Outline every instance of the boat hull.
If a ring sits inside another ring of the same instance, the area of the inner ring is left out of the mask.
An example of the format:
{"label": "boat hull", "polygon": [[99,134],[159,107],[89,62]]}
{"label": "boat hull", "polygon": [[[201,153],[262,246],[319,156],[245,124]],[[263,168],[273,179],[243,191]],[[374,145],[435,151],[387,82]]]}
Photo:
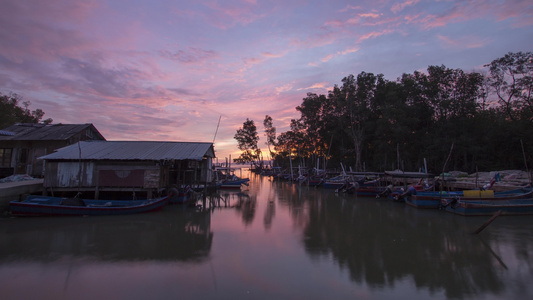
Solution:
{"label": "boat hull", "polygon": [[[405,199],[406,204],[418,208],[431,208],[435,209],[440,208],[455,200],[473,201],[482,200],[490,201],[491,200],[500,201],[518,199],[525,199],[533,197],[533,190],[530,188],[522,188],[501,192],[492,192],[492,196],[487,196],[485,192],[489,191],[479,191],[475,190],[469,191],[443,192],[420,192]],[[472,195],[477,194],[476,196],[464,196],[467,195]]]}
{"label": "boat hull", "polygon": [[483,216],[492,215],[500,210],[503,215],[529,215],[533,214],[533,198],[529,199],[515,199],[506,201],[496,200],[462,201],[460,200],[453,204],[446,206],[446,211],[456,214],[466,216]]}
{"label": "boat hull", "polygon": [[10,210],[13,215],[22,216],[59,216],[94,215],[118,215],[142,213],[158,210],[163,208],[169,202],[169,196],[150,200],[98,200],[80,199],[84,205],[69,205],[61,204],[66,198],[39,196],[30,195],[23,201],[14,201],[10,202]]}
{"label": "boat hull", "polygon": [[247,178],[243,179],[238,179],[240,180],[227,181],[223,182],[220,184],[220,188],[225,189],[237,189],[241,188],[242,185],[248,185],[248,183],[249,179]]}

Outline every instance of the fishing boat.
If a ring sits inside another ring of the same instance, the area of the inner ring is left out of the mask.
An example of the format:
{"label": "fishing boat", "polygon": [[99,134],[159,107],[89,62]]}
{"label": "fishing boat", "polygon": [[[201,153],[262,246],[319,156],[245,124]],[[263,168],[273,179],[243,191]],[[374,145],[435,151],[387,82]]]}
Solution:
{"label": "fishing boat", "polygon": [[220,188],[241,188],[242,184],[248,186],[249,178],[241,178],[235,175],[230,175],[220,182]]}
{"label": "fishing boat", "polygon": [[526,198],[524,199],[494,200],[452,200],[452,202],[446,204],[445,210],[452,213],[467,216],[477,216],[492,215],[500,210],[503,215],[524,215],[533,214],[533,198]]}
{"label": "fishing boat", "polygon": [[405,201],[408,205],[419,208],[440,208],[454,201],[461,200],[465,201],[494,200],[499,201],[517,199],[525,199],[533,197],[533,189],[530,187],[521,188],[499,192],[495,192],[492,190],[468,190],[452,192],[420,192],[415,195],[405,198]]}
{"label": "fishing boat", "polygon": [[143,213],[158,210],[164,207],[169,200],[170,195],[156,199],[144,200],[100,200],[82,199],[78,197],[70,198],[31,195],[22,201],[11,201],[9,205],[11,213],[18,216],[36,216],[69,215],[117,215]]}
{"label": "fishing boat", "polygon": [[445,198],[455,197],[459,196],[463,196],[463,191],[419,191],[416,195],[412,195],[404,198],[405,203],[410,206],[418,208],[424,208],[435,209],[441,207],[441,200]]}
{"label": "fishing boat", "polygon": [[323,187],[327,189],[341,189],[348,186],[351,182],[352,179],[349,176],[345,175],[339,175],[334,177],[326,179],[325,179],[323,183]]}
{"label": "fishing boat", "polygon": [[237,168],[225,167],[217,167],[215,173],[217,183],[216,186],[220,188],[226,189],[230,189],[234,188],[237,189],[244,185],[248,186],[249,178],[240,177],[234,174],[236,169]]}
{"label": "fishing boat", "polygon": [[323,176],[318,176],[314,175],[316,176],[309,176],[306,181],[308,186],[319,186],[323,184],[324,183],[324,179]]}
{"label": "fishing boat", "polygon": [[[352,174],[359,175],[364,175],[363,179],[358,181],[359,186],[353,191],[357,196],[364,197],[389,198],[395,201],[403,202],[405,200],[398,198],[408,190],[407,184],[414,179],[419,179],[417,183],[414,183],[409,186],[418,192],[424,191],[434,188],[423,182],[427,179],[434,177],[434,175],[426,173],[418,172],[386,171],[385,173],[365,172],[352,172]],[[403,180],[404,182],[403,186],[395,186],[390,183],[397,183]],[[389,184],[385,186],[382,184]]]}

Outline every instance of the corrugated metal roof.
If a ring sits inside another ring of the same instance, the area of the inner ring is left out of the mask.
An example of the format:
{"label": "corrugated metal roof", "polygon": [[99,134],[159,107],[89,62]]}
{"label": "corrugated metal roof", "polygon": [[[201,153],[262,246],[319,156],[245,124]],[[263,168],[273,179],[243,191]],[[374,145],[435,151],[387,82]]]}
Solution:
{"label": "corrugated metal roof", "polygon": [[47,160],[76,160],[80,159],[80,151],[82,160],[197,160],[201,160],[205,157],[215,157],[212,143],[188,142],[166,142],[144,141],[84,141],[59,149],[55,152],[39,158]]}
{"label": "corrugated metal roof", "polygon": [[14,136],[15,134],[16,133],[8,131],[2,130],[0,130],[0,135],[7,136]]}
{"label": "corrugated metal roof", "polygon": [[0,140],[20,140],[31,141],[54,140],[66,140],[76,135],[90,127],[93,127],[93,131],[98,134],[104,139],[92,124],[46,124],[18,123],[3,129],[6,131],[11,132],[15,135],[7,136],[0,135]]}

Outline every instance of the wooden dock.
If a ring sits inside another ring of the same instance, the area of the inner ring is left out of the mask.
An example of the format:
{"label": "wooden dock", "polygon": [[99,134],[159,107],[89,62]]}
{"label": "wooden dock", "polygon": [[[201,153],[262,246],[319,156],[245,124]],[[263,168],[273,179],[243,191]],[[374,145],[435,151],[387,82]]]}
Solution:
{"label": "wooden dock", "polygon": [[11,201],[24,199],[26,196],[30,194],[42,192],[43,188],[43,179],[33,179],[35,180],[30,180],[14,182],[0,183],[0,212],[2,213],[9,208],[9,202]]}

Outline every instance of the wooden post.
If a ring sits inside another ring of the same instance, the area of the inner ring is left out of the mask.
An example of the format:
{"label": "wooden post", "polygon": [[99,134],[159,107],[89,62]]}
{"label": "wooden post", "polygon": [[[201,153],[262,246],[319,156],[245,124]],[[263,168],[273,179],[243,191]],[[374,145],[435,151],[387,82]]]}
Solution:
{"label": "wooden post", "polygon": [[479,233],[484,229],[499,216],[500,216],[502,212],[503,211],[499,210],[495,213],[494,213],[492,217],[475,231],[472,233],[477,234]]}
{"label": "wooden post", "polygon": [[530,185],[532,184],[532,180],[531,173],[529,171],[527,163],[525,151],[522,139],[519,141],[521,142],[521,146],[523,154],[524,161],[525,165],[526,171],[528,175]]}

